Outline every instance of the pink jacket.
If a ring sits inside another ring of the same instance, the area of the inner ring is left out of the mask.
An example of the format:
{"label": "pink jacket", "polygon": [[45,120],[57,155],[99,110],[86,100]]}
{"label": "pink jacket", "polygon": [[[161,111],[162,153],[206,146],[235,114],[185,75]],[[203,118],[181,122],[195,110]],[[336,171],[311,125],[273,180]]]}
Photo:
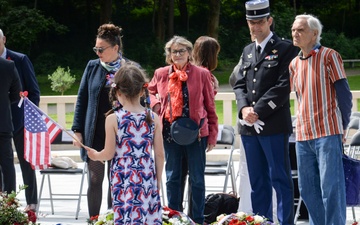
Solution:
{"label": "pink jacket", "polygon": [[[189,63],[186,70],[188,76],[187,85],[189,96],[189,104],[190,118],[200,124],[200,120],[204,117],[204,122],[201,128],[200,133],[201,137],[208,136],[208,143],[214,145],[216,144],[218,129],[218,119],[216,114],[214,96],[214,90],[211,78],[211,73],[207,70]],[[158,69],[154,73],[154,75],[148,86],[151,103],[151,108],[158,103],[161,103],[160,117],[163,118],[168,102],[167,98],[168,94],[167,88],[168,86],[168,77],[170,66],[166,66]]]}

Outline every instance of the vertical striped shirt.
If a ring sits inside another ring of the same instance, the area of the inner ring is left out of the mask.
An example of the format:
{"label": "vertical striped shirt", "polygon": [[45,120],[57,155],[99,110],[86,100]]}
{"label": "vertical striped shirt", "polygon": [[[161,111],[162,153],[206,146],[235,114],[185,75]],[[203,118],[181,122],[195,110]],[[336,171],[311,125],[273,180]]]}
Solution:
{"label": "vertical striped shirt", "polygon": [[343,130],[341,113],[338,104],[334,84],[338,80],[346,78],[345,70],[344,69],[342,59],[339,53],[332,49],[324,47],[321,47],[316,50],[311,51],[311,56],[304,58],[298,56],[293,59],[289,65],[290,75],[291,89],[296,92],[298,105],[296,128],[296,140],[301,141],[310,140],[326,136],[338,134],[342,134]]}

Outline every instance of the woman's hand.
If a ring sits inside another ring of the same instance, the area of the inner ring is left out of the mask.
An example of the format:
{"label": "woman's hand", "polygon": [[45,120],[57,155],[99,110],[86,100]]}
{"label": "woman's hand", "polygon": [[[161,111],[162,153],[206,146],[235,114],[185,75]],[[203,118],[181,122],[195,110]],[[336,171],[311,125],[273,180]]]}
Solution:
{"label": "woman's hand", "polygon": [[83,142],[82,135],[81,133],[77,132],[75,133],[74,134],[77,140],[74,139],[73,141],[73,145],[80,148],[81,146],[80,142],[81,143]]}
{"label": "woman's hand", "polygon": [[94,149],[87,146],[84,147],[87,152],[88,157],[92,160],[95,161],[96,161],[96,155],[98,152]]}
{"label": "woman's hand", "polygon": [[206,151],[207,152],[209,152],[216,146],[212,144],[208,144]]}
{"label": "woman's hand", "polygon": [[152,109],[152,111],[158,115],[160,114],[161,105],[159,102],[157,105],[156,103]]}

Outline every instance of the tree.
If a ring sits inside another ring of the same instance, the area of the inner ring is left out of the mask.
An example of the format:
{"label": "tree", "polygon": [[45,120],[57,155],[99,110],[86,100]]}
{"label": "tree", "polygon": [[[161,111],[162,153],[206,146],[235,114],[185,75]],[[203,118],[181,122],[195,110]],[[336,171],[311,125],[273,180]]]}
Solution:
{"label": "tree", "polygon": [[102,24],[107,23],[111,21],[112,11],[112,0],[101,0],[100,3],[100,24]]}
{"label": "tree", "polygon": [[76,80],[75,76],[71,76],[70,70],[68,66],[67,71],[65,71],[65,69],[59,66],[56,70],[52,75],[48,75],[48,78],[51,82],[51,89],[56,92],[61,92],[61,95],[63,95],[65,91],[69,89],[75,81]]}
{"label": "tree", "polygon": [[[157,9],[155,6],[155,11],[156,13],[154,14],[156,18],[156,28],[155,26],[156,34],[155,32],[156,38],[160,41],[164,41],[165,37],[165,26],[164,21],[165,5],[165,1],[167,0],[158,0]],[[156,5],[156,0],[154,0],[154,4]]]}
{"label": "tree", "polygon": [[186,0],[179,0],[178,7],[180,12],[181,22],[182,26],[186,32],[187,33],[189,33],[189,16],[187,4]]}
{"label": "tree", "polygon": [[218,39],[219,29],[219,23],[220,13],[221,1],[219,0],[210,0],[209,5],[209,13],[208,24],[207,29],[208,35],[216,39]]}
{"label": "tree", "polygon": [[172,37],[174,34],[174,0],[168,0],[168,37]]}
{"label": "tree", "polygon": [[39,39],[42,35],[50,30],[54,30],[58,34],[64,33],[68,31],[67,27],[56,22],[53,18],[44,16],[39,10],[35,9],[31,9],[23,6],[17,7],[10,7],[0,18],[0,27],[3,27],[5,35],[7,36],[7,41],[9,46],[16,46],[16,51],[24,52],[30,55],[31,45],[34,42]]}

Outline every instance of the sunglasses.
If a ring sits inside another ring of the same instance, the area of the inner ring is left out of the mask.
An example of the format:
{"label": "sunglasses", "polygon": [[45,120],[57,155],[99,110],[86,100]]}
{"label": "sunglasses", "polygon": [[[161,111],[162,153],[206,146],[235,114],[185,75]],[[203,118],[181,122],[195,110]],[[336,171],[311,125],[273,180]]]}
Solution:
{"label": "sunglasses", "polygon": [[99,48],[93,47],[93,51],[96,53],[99,53],[97,52],[102,53],[108,48],[112,46],[109,46],[104,48],[102,47]]}

